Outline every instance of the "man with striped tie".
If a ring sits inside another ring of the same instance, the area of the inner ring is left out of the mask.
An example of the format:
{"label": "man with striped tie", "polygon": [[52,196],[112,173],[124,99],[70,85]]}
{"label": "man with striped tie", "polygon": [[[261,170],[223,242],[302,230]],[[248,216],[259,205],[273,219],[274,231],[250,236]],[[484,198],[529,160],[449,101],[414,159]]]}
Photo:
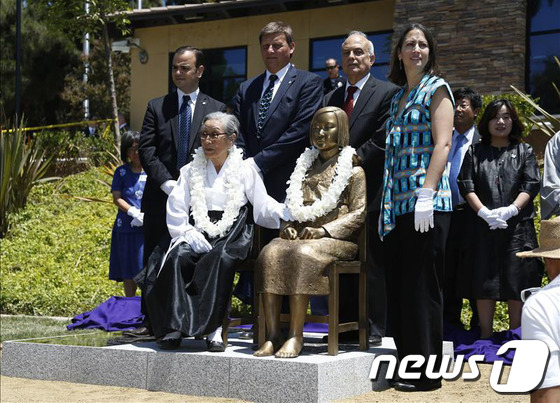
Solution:
{"label": "man with striped tie", "polygon": [[289,62],[295,50],[295,44],[291,27],[283,22],[270,22],[261,31],[259,37],[262,58],[266,68],[264,73],[241,84],[234,103],[234,113],[240,122],[240,135],[237,140],[237,145],[244,149],[245,155],[262,175],[268,193],[279,202],[285,199],[286,183],[295,166],[296,159],[309,144],[309,126],[314,112],[320,107],[322,100],[322,79],[317,75],[297,69]]}
{"label": "man with striped tie", "polygon": [[[199,83],[204,71],[204,56],[202,50],[189,46],[184,46],[176,49],[172,63],[172,80],[177,89],[164,96],[149,100],[143,123],[139,145],[139,154],[142,166],[147,175],[147,180],[142,201],[142,210],[144,214],[144,263],[158,244],[166,251],[170,240],[166,222],[166,208],[167,198],[175,186],[180,168],[192,159],[192,152],[202,144],[197,134],[203,118],[210,113],[219,111],[226,112],[226,105],[200,92]],[[134,335],[149,334],[149,329],[142,327],[135,330]]]}

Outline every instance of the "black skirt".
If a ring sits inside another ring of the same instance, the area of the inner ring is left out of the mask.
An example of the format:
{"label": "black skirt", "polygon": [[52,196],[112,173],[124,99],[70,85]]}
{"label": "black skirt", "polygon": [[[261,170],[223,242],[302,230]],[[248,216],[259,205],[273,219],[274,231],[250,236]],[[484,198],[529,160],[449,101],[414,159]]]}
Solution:
{"label": "black skirt", "polygon": [[[234,277],[235,267],[247,257],[251,248],[253,236],[253,225],[247,223],[248,207],[244,206],[240,210],[238,218],[226,235],[212,239],[206,238],[213,248],[205,254],[196,254],[188,244],[184,242],[174,247],[167,257],[164,266],[157,275],[166,251],[158,247],[152,253],[144,270],[136,278],[145,299],[150,323],[155,336],[160,337],[172,331],[180,331],[183,336],[199,336],[211,333],[221,325],[228,309]],[[214,223],[221,218],[222,211],[209,211],[209,217]]]}

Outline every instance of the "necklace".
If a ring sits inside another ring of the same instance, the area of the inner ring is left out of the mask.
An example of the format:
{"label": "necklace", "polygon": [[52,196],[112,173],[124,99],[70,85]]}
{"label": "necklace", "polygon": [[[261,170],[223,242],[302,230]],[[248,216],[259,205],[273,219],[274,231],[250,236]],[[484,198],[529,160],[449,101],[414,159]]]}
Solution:
{"label": "necklace", "polygon": [[215,223],[211,221],[208,215],[205,187],[204,183],[205,181],[208,161],[204,154],[202,147],[200,147],[195,151],[195,155],[193,161],[190,165],[188,180],[191,198],[191,209],[196,228],[205,232],[212,238],[224,236],[231,227],[239,215],[239,211],[244,203],[244,188],[241,182],[241,177],[243,157],[243,151],[232,145],[227,160],[227,166],[221,166],[224,171],[224,185],[226,189],[226,205],[221,219]]}
{"label": "necklace", "polygon": [[303,194],[302,185],[307,175],[307,172],[319,155],[319,150],[314,147],[307,148],[297,160],[295,169],[290,177],[289,186],[286,192],[286,205],[295,221],[302,222],[309,222],[330,212],[338,205],[339,198],[349,182],[352,175],[353,165],[352,160],[355,153],[355,149],[349,146],[343,148],[338,157],[335,169],[335,175],[326,193],[312,204],[307,206],[303,206]]}

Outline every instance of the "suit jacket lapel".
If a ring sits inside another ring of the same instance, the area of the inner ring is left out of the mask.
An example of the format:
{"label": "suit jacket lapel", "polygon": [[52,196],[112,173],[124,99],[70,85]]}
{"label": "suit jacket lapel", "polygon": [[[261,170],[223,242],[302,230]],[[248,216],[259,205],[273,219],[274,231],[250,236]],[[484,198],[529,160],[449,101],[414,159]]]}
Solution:
{"label": "suit jacket lapel", "polygon": [[179,125],[179,121],[178,116],[179,118],[178,101],[178,94],[175,90],[175,92],[171,94],[170,101],[169,109],[171,118],[170,121],[170,132],[176,148],[178,147]]}
{"label": "suit jacket lapel", "polygon": [[359,95],[356,105],[355,104],[350,120],[349,125],[351,128],[357,118],[371,97],[374,93],[374,89],[376,85],[376,80],[372,74],[364,85]]}
{"label": "suit jacket lapel", "polygon": [[199,130],[203,119],[206,115],[207,106],[208,102],[208,98],[204,93],[199,92],[195,106],[193,117],[191,124],[191,130],[189,136],[189,142],[188,153],[191,154],[193,150],[192,149],[194,143]]}
{"label": "suit jacket lapel", "polygon": [[[287,72],[278,89],[269,107],[265,119],[264,124],[265,126],[268,120],[280,103],[285,93],[295,80],[297,75],[296,70],[292,65]],[[258,113],[257,116],[258,119]]]}

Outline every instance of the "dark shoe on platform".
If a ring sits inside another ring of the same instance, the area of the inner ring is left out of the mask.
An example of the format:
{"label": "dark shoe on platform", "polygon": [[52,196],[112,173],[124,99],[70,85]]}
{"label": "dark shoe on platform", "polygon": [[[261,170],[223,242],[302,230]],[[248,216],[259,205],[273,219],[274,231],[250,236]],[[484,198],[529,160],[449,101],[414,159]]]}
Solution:
{"label": "dark shoe on platform", "polygon": [[147,327],[146,326],[142,326],[135,329],[126,331],[123,331],[123,336],[133,337],[142,336],[151,336],[152,334],[151,330]]}
{"label": "dark shoe on platform", "polygon": [[244,331],[240,333],[238,337],[239,339],[248,340],[253,339],[253,332],[251,331]]}
{"label": "dark shoe on platform", "polygon": [[225,344],[223,342],[215,341],[208,341],[207,339],[207,347],[209,352],[224,352],[226,348]]}
{"label": "dark shoe on platform", "polygon": [[372,346],[380,346],[382,343],[382,337],[378,335],[370,335],[369,338],[369,345]]}
{"label": "dark shoe on platform", "polygon": [[165,338],[165,337],[159,341],[158,342],[159,347],[164,350],[175,350],[179,348],[181,343],[182,339],[181,337],[177,338]]}
{"label": "dark shoe on platform", "polygon": [[397,391],[406,392],[432,391],[439,389],[442,387],[441,381],[419,382],[406,381],[402,379],[394,382],[393,386]]}

